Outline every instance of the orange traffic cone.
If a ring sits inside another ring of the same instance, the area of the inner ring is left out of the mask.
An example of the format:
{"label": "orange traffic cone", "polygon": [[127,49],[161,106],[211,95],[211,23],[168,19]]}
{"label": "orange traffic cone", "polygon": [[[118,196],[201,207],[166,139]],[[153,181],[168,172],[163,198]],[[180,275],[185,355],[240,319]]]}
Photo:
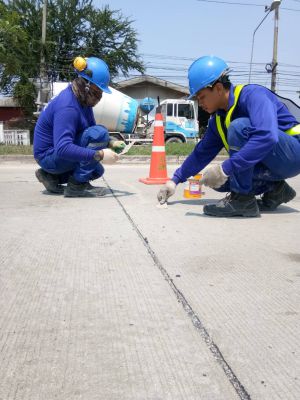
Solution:
{"label": "orange traffic cone", "polygon": [[162,115],[158,107],[155,118],[154,127],[154,134],[153,138],[151,159],[150,170],[150,174],[148,178],[140,178],[139,181],[146,184],[162,184],[166,183],[170,179],[167,175],[166,159],[165,150],[164,132],[163,121]]}

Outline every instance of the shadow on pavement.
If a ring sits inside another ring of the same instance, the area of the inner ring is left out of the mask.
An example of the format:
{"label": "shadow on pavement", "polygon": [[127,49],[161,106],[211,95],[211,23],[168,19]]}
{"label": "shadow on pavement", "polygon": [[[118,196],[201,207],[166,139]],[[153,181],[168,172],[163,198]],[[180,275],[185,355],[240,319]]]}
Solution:
{"label": "shadow on pavement", "polygon": [[[197,205],[202,206],[210,204],[214,204],[218,202],[220,200],[216,199],[201,199],[197,200],[180,200],[176,201],[168,202],[168,205],[182,204],[187,205]],[[261,214],[282,214],[299,213],[300,211],[297,209],[289,206],[281,205],[278,208],[272,211],[261,211]],[[200,216],[200,214],[194,213],[188,213],[185,215],[196,215]]]}
{"label": "shadow on pavement", "polygon": [[208,204],[213,204],[217,202],[219,200],[217,199],[198,199],[196,200],[185,200],[171,201],[169,202],[168,200],[168,205],[180,204],[189,205],[198,205],[202,206]]}
{"label": "shadow on pavement", "polygon": [[[119,197],[135,195],[137,193],[133,193],[131,192],[118,190],[112,189],[112,191],[108,188],[100,188],[103,189],[105,189],[105,191],[103,191],[96,196],[97,198],[100,197]],[[65,195],[62,193],[53,193],[46,191],[48,190],[44,190],[40,192],[44,195],[50,196],[54,196],[61,197]],[[97,189],[100,189],[98,186]],[[81,198],[83,197],[79,197],[77,198]],[[89,197],[92,198],[94,197]]]}
{"label": "shadow on pavement", "polygon": [[111,189],[112,191],[113,192],[109,191],[105,196],[105,197],[109,197],[109,195],[116,197],[120,197],[127,196],[136,195],[136,193],[134,193],[126,191],[118,190],[114,189]]}
{"label": "shadow on pavement", "polygon": [[46,190],[42,190],[41,193],[44,195],[51,196],[55,196],[59,197],[63,196],[63,193],[53,193]]}
{"label": "shadow on pavement", "polygon": [[[299,213],[299,210],[293,208],[288,206],[284,206],[280,205],[276,210],[270,211],[261,211],[261,214],[270,214],[268,215],[282,214]],[[193,216],[209,218],[218,218],[216,217],[207,215],[203,213],[189,212],[188,212],[184,215],[189,216]],[[235,219],[245,219],[245,217],[228,217],[226,218]],[[196,203],[194,204],[198,204],[200,203]]]}
{"label": "shadow on pavement", "polygon": [[[217,219],[232,219],[236,220],[239,219],[248,220],[249,218],[244,217],[240,216],[228,217],[219,217],[215,216],[207,215],[203,213],[188,212],[184,215],[189,216],[193,216],[206,218]],[[253,218],[261,218],[261,215],[258,216]],[[252,217],[251,219],[253,219]]]}
{"label": "shadow on pavement", "polygon": [[282,205],[281,204],[278,208],[272,211],[261,211],[261,214],[284,214],[295,213],[299,213],[299,210],[288,206]]}

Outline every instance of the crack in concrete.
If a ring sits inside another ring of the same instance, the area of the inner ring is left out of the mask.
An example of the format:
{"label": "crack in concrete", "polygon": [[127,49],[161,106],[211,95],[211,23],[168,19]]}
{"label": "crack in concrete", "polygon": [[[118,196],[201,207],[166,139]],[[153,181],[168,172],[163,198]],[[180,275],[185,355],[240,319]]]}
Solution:
{"label": "crack in concrete", "polygon": [[179,290],[166,270],[149,244],[148,239],[145,237],[137,226],[132,218],[119,199],[113,194],[115,193],[103,176],[102,178],[118,203],[132,226],[140,238],[157,267],[158,268],[176,296],[177,300],[181,303],[185,311],[191,320],[194,326],[200,334],[213,356],[222,368],[226,376],[232,385],[241,400],[251,400],[250,396],[225,359],[220,350],[213,340],[205,327],[186,299],[183,293]]}

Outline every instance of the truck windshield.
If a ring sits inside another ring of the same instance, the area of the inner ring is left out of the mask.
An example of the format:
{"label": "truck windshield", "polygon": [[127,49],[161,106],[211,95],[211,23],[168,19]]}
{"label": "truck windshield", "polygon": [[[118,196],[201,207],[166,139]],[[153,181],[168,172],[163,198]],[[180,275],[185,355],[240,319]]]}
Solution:
{"label": "truck windshield", "polygon": [[161,112],[164,117],[166,116],[166,104],[162,104],[164,105],[161,105]]}
{"label": "truck windshield", "polygon": [[178,117],[184,117],[188,119],[193,119],[194,117],[194,112],[193,108],[191,104],[178,104]]}
{"label": "truck windshield", "polygon": [[168,103],[167,106],[167,116],[173,116],[173,105],[172,103]]}

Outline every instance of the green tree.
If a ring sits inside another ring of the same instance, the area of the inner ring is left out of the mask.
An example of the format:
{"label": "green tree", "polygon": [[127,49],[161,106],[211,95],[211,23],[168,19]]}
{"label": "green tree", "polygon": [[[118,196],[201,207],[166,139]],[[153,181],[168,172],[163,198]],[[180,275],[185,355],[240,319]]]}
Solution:
{"label": "green tree", "polygon": [[48,77],[52,80],[70,80],[74,74],[71,66],[72,60],[78,55],[82,55],[87,56],[86,51],[86,38],[90,29],[90,24],[89,17],[93,12],[92,0],[71,0],[67,1],[63,0],[57,0],[55,1],[49,1],[47,16],[47,29],[46,58]]}
{"label": "green tree", "polygon": [[12,94],[18,100],[20,105],[24,108],[25,115],[31,115],[34,108],[35,88],[29,77],[35,76],[37,72],[36,63],[32,56],[31,47],[31,42],[27,32],[22,26],[22,15],[15,11],[11,11],[2,1],[0,4],[0,85],[1,91],[5,94]]}
{"label": "green tree", "polygon": [[104,59],[109,65],[112,76],[116,76],[120,71],[126,76],[130,70],[136,70],[140,72],[144,72],[144,67],[138,55],[137,43],[138,45],[137,32],[131,27],[132,21],[125,17],[118,11],[110,10],[108,6],[104,6],[101,10],[93,10],[89,18],[90,24],[90,28],[85,39],[86,50],[89,55],[94,55]]}
{"label": "green tree", "polygon": [[64,80],[71,80],[74,76],[72,61],[77,55],[88,56],[96,56],[104,59],[108,64],[113,78],[120,72],[127,75],[130,70],[144,71],[144,67],[137,50],[137,33],[131,26],[132,22],[125,17],[118,11],[110,10],[109,6],[105,6],[101,9],[96,9],[93,5],[91,0],[49,0],[47,8],[47,28],[46,43],[42,49],[41,38],[42,12],[43,0],[15,0],[9,3],[0,0],[0,90],[15,97],[21,105],[25,106],[29,113],[34,109],[34,99],[36,95],[33,81],[39,80],[40,72],[40,56],[43,49],[45,57],[45,63],[46,71],[49,81]]}

